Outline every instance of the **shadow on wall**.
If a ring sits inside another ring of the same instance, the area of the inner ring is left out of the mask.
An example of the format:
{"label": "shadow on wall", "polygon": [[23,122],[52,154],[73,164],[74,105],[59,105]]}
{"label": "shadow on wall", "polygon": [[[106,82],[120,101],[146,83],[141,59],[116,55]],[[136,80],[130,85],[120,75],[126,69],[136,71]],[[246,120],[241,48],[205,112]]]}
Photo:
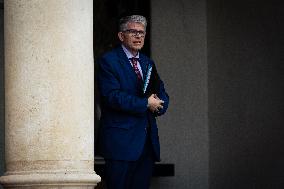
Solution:
{"label": "shadow on wall", "polygon": [[284,99],[284,90],[283,79],[284,73],[283,60],[284,28],[282,23],[284,19],[283,4],[267,1],[259,1],[254,3],[245,0],[235,1],[209,0],[207,4],[208,12],[208,57],[209,79],[209,106],[210,138],[210,189],[221,189],[225,188],[236,189],[284,189],[284,165],[283,161],[284,157],[284,119],[283,115]]}

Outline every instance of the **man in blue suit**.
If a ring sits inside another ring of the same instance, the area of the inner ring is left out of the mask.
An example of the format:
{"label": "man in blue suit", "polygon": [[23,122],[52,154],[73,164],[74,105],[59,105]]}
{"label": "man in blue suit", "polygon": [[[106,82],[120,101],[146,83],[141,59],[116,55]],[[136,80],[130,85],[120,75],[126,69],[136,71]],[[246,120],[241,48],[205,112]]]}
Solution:
{"label": "man in blue suit", "polygon": [[105,176],[108,189],[145,189],[149,188],[154,162],[160,160],[160,150],[156,117],[164,114],[168,108],[169,98],[164,88],[164,85],[158,74],[153,61],[146,56],[139,52],[143,46],[146,33],[147,22],[144,16],[137,15],[132,15],[120,19],[118,37],[121,42],[120,46],[105,54],[97,60],[98,66],[98,85],[100,94],[101,108],[100,131],[100,147],[106,163],[105,168]]}

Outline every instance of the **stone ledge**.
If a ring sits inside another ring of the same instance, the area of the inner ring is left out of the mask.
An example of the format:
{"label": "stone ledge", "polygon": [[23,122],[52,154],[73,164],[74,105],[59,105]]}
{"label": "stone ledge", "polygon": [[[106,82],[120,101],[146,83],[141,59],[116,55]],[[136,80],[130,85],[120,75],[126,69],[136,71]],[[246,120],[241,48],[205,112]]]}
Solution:
{"label": "stone ledge", "polygon": [[73,187],[83,187],[96,186],[101,180],[100,176],[98,175],[95,172],[89,173],[71,172],[65,171],[67,172],[56,172],[42,173],[22,174],[16,174],[10,173],[1,177],[0,178],[0,183],[5,187],[38,187],[36,188],[48,186]]}

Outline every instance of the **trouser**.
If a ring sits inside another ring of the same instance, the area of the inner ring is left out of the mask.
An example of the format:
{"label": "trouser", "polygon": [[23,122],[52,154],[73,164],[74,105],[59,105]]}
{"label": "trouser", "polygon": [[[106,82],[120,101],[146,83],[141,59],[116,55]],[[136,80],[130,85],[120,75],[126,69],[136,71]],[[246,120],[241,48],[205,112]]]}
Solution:
{"label": "trouser", "polygon": [[137,161],[126,161],[110,160],[106,160],[105,169],[105,174],[107,189],[149,189],[150,185],[150,182],[152,175],[154,163],[154,154],[149,136],[147,136],[143,151],[140,157]]}

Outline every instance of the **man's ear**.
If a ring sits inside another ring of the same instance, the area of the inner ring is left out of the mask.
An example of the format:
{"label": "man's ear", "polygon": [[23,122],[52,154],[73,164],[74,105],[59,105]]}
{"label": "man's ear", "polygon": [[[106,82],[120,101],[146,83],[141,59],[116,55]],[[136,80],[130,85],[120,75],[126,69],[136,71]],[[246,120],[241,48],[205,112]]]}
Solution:
{"label": "man's ear", "polygon": [[121,42],[125,41],[124,40],[124,37],[122,32],[118,32],[118,37]]}

